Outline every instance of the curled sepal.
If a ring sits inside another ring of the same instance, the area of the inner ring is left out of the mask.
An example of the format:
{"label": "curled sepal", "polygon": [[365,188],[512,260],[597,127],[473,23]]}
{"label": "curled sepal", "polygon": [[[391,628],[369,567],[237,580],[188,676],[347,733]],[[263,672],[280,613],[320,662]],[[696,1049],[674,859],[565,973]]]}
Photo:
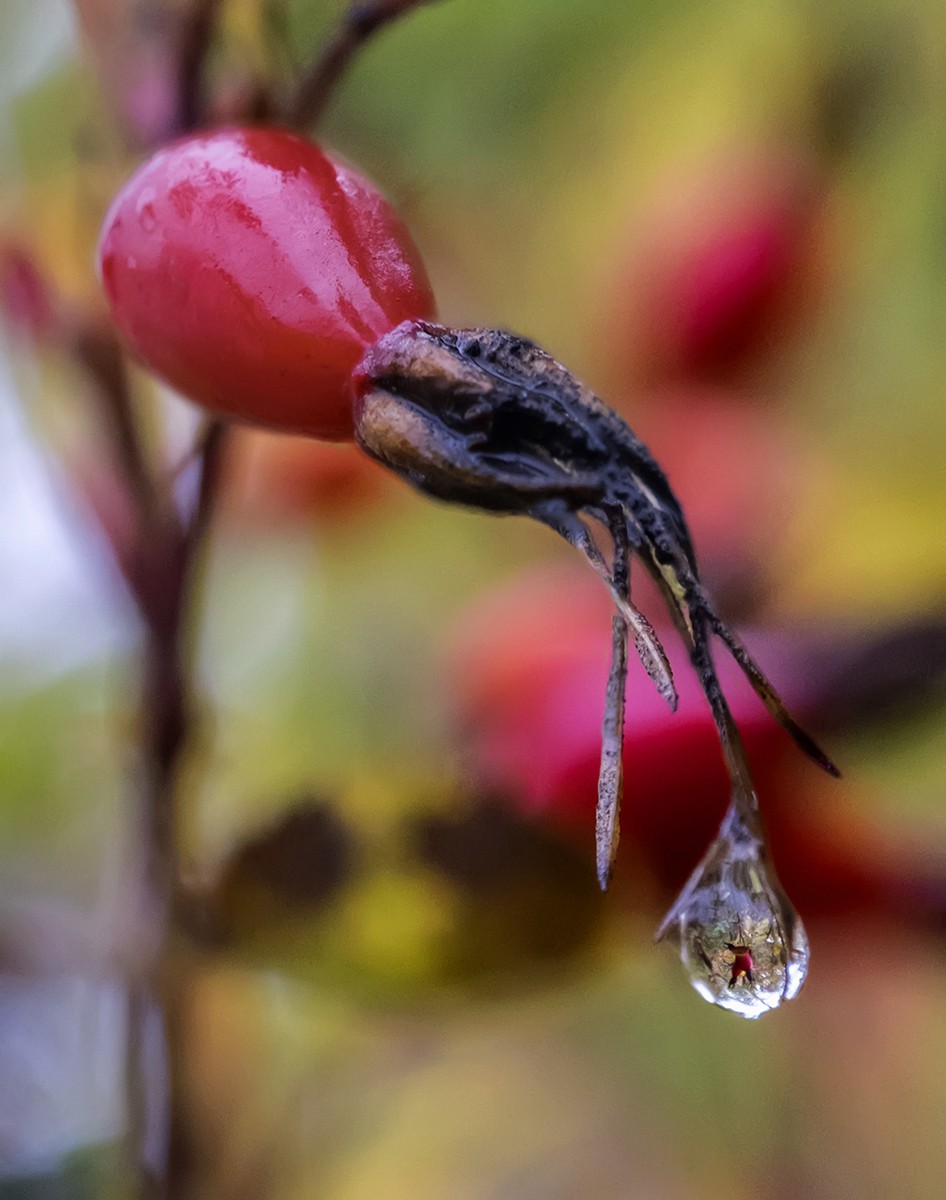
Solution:
{"label": "curled sepal", "polygon": [[[632,634],[635,648],[641,662],[660,695],[668,704],[672,711],[677,711],[678,695],[674,684],[671,666],[665,650],[656,632],[648,619],[632,602],[620,584],[621,571],[609,568],[601,552],[581,518],[568,512],[560,505],[548,503],[533,508],[531,515],[547,524],[582,554],[609,589],[615,605]],[[616,547],[626,542],[627,532],[626,527],[616,526],[614,534]],[[622,569],[626,573],[629,564],[625,561]]]}
{"label": "curled sepal", "polygon": [[[743,1011],[753,1008],[752,996],[787,998],[797,973],[791,947],[804,944],[801,928],[768,869],[745,755],[713,663],[709,636],[721,638],[770,712],[808,756],[833,775],[838,769],[788,714],[777,693],[704,592],[685,515],[659,464],[624,421],[557,361],[531,341],[497,329],[449,329],[425,320],[407,320],[383,336],[369,349],[351,377],[355,438],[365,451],[427,495],[495,513],[527,515],[555,530],[582,554],[608,587],[624,626],[614,625],[612,669],[606,706],[596,828],[598,875],[606,887],[617,845],[623,708],[623,677],[628,630],[646,672],[672,709],[678,699],[666,653],[652,625],[630,600],[629,557],[641,561],[658,586],[709,701],[734,790],[734,812],[701,867],[702,881],[694,877],[686,893],[703,908],[713,879],[719,896],[714,902],[733,927],[722,943],[679,918],[689,956],[723,979],[721,1004]],[[759,960],[760,966],[725,979],[727,954],[736,964]],[[603,551],[591,530],[604,527],[614,552]],[[748,931],[739,933],[739,897],[749,897],[743,922]]]}
{"label": "curled sepal", "polygon": [[809,957],[808,941],[800,919],[779,884],[761,837],[735,804],[728,811],[717,836],[658,930],[657,939],[666,939],[676,944],[685,970],[694,988],[705,1000],[752,1020],[794,998],[806,979]]}

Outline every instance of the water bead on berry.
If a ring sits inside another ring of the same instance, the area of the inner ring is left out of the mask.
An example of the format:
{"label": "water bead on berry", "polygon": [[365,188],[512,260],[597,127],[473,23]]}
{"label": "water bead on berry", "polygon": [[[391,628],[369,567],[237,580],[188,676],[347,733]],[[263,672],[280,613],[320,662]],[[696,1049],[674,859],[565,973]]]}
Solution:
{"label": "water bead on berry", "polygon": [[367,348],[405,319],[432,316],[435,304],[421,260],[402,222],[382,195],[363,177],[313,143],[283,130],[247,127],[221,129],[188,137],[159,151],[143,165],[118,194],[105,219],[99,247],[100,273],[117,328],[138,357],[172,387],[217,414],[332,440],[348,439],[353,433],[348,378]]}

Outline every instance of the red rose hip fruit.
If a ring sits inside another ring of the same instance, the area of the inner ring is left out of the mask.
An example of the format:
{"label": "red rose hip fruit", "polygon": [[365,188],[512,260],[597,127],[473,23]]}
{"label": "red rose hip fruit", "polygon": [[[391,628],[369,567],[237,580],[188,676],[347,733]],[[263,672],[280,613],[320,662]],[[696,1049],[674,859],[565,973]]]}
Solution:
{"label": "red rose hip fruit", "polygon": [[406,319],[433,316],[434,302],[425,271],[407,230],[389,204],[368,181],[309,141],[279,129],[229,127],[188,137],[159,151],[141,167],[117,195],[105,219],[99,245],[99,269],[115,323],[136,356],[174,388],[217,414],[326,439],[343,440],[353,433],[348,377],[368,346]]}

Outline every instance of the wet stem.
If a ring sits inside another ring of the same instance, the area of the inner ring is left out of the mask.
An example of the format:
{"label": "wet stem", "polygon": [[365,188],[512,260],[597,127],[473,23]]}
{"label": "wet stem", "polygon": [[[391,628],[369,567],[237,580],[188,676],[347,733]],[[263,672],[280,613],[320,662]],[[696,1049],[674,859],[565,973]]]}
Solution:
{"label": "wet stem", "polygon": [[288,123],[299,128],[310,127],[320,119],[335,88],[355,56],[364,44],[383,27],[431,0],[375,0],[374,3],[353,3],[347,11],[335,36],[329,41],[304,75],[286,108],[285,117]]}
{"label": "wet stem", "polygon": [[[197,497],[189,514],[183,516],[174,501],[174,476],[165,463],[151,463],[138,429],[122,353],[112,332],[91,324],[71,339],[70,350],[92,385],[109,451],[135,513],[135,542],[119,563],[137,605],[144,632],[141,669],[140,750],[135,792],[137,852],[134,857],[138,951],[128,973],[126,1069],[129,1156],[136,1166],[140,1200],[176,1200],[190,1191],[193,1167],[182,1081],[185,963],[173,944],[180,872],[176,839],[176,798],[183,759],[193,740],[196,710],[189,635],[194,626],[198,569],[221,487],[229,432],[225,422],[210,421],[192,454],[199,480]],[[283,120],[298,128],[308,128],[317,120],[356,53],[379,30],[421,4],[424,0],[377,0],[348,8],[337,32],[300,80],[293,97],[284,106]],[[178,68],[177,135],[199,127],[211,106],[206,70],[224,0],[195,0],[182,22],[176,49]]]}
{"label": "wet stem", "polygon": [[181,1103],[180,1075],[183,1023],[180,1011],[182,974],[172,943],[179,877],[175,822],[177,781],[194,726],[193,675],[187,635],[192,626],[199,561],[219,491],[227,426],[214,421],[201,445],[199,494],[189,520],[182,522],[166,497],[159,497],[147,520],[146,555],[142,564],[142,614],[147,625],[142,667],[142,714],[139,819],[140,922],[146,933],[146,958],[140,973],[133,974],[129,991],[127,1069],[130,1145],[138,1164],[141,1195],[150,1199],[183,1194],[188,1161],[185,1112]]}

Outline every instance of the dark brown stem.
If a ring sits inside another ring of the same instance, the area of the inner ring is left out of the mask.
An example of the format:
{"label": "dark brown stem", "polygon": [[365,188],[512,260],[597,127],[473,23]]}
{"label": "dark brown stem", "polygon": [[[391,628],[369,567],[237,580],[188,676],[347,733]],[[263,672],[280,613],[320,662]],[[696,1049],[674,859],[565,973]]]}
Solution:
{"label": "dark brown stem", "polygon": [[206,118],[206,68],[213,42],[213,38],[221,5],[221,0],[195,0],[183,23],[178,62],[177,133],[185,133],[199,127]]}
{"label": "dark brown stem", "polygon": [[200,451],[200,471],[196,502],[185,532],[188,565],[193,566],[193,560],[209,529],[219,494],[219,486],[225,460],[226,449],[229,439],[230,428],[224,421],[215,419],[209,422],[202,435]]}
{"label": "dark brown stem", "polygon": [[125,358],[117,339],[108,327],[86,323],[71,333],[73,355],[93,385],[93,393],[102,408],[104,430],[110,440],[116,464],[128,488],[138,513],[145,515],[150,525],[155,505],[155,491],[134,417],[130,399]]}
{"label": "dark brown stem", "polygon": [[195,593],[201,557],[210,529],[221,485],[229,428],[223,421],[213,421],[203,438],[199,461],[199,481],[193,510],[183,525],[175,514],[168,521],[166,538],[157,542],[155,565],[165,584],[148,630],[143,699],[145,718],[144,824],[147,834],[145,875],[153,901],[152,917],[160,935],[150,984],[157,1001],[163,1036],[166,1086],[163,1102],[167,1137],[163,1170],[146,1194],[156,1200],[178,1200],[188,1192],[191,1164],[187,1114],[181,1091],[181,973],[171,953],[175,913],[179,907],[176,845],[176,787],[182,761],[195,732],[193,685],[190,644],[193,629],[187,618],[197,609]]}
{"label": "dark brown stem", "polygon": [[172,1166],[170,1131],[179,1124],[175,1096],[179,1094],[174,1011],[176,1007],[171,977],[170,937],[176,885],[175,814],[174,794],[178,769],[189,734],[192,704],[181,640],[187,570],[184,532],[177,517],[169,511],[144,552],[144,578],[148,599],[141,612],[146,622],[141,701],[141,758],[138,789],[138,853],[140,922],[145,948],[138,972],[133,976],[129,990],[128,1071],[129,1149],[138,1169],[140,1200],[169,1200]]}
{"label": "dark brown stem", "polygon": [[[186,1110],[181,1098],[181,975],[172,948],[178,885],[175,801],[180,768],[196,727],[189,645],[189,616],[196,608],[194,596],[200,553],[209,531],[220,482],[227,427],[215,421],[202,447],[198,496],[191,517],[183,523],[170,505],[152,536],[145,575],[150,581],[142,691],[142,754],[140,800],[142,914],[149,952],[130,992],[129,1065],[130,1140],[139,1166],[140,1195],[148,1200],[176,1200],[187,1193],[189,1166]],[[160,1039],[161,1053],[145,1060],[145,1042]]]}
{"label": "dark brown stem", "polygon": [[135,517],[135,543],[126,562],[127,547],[113,546],[138,608],[144,632],[140,711],[141,749],[135,788],[137,850],[134,857],[137,945],[128,985],[126,1076],[129,1150],[137,1169],[139,1200],[171,1200],[185,1193],[188,1160],[186,1130],[180,1090],[180,973],[171,948],[178,882],[175,837],[175,796],[181,764],[195,728],[188,616],[193,610],[200,555],[211,525],[224,462],[227,428],[221,421],[210,422],[193,457],[199,473],[193,510],[183,518],[173,500],[174,475],[155,472],[148,460],[134,413],[123,355],[110,329],[89,325],[71,333],[71,352],[92,384],[114,467],[126,489]]}
{"label": "dark brown stem", "polygon": [[[128,1143],[139,1175],[138,1200],[181,1200],[189,1192],[192,1176],[187,1117],[181,1082],[183,1015],[181,1009],[182,968],[172,946],[179,887],[176,845],[176,793],[181,766],[196,727],[190,652],[191,615],[199,559],[210,528],[219,490],[228,434],[225,422],[212,421],[192,456],[199,465],[199,481],[192,511],[183,518],[172,499],[176,475],[154,473],[136,424],[121,351],[110,331],[85,331],[74,341],[74,354],[94,384],[108,428],[114,461],[132,502],[137,524],[132,571],[125,571],[144,626],[141,708],[141,755],[137,790],[139,847],[136,862],[141,952],[129,979],[127,1053]],[[356,52],[378,29],[419,5],[423,0],[377,0],[349,10],[341,29],[304,78],[288,117],[294,125],[315,123]],[[222,0],[195,0],[182,28],[179,46],[176,133],[200,127],[208,112],[206,72]]]}
{"label": "dark brown stem", "polygon": [[355,56],[367,41],[383,27],[430,0],[369,0],[369,2],[352,4],[347,11],[335,36],[330,40],[305,74],[285,110],[284,119],[292,127],[306,129],[318,123],[334,90]]}

